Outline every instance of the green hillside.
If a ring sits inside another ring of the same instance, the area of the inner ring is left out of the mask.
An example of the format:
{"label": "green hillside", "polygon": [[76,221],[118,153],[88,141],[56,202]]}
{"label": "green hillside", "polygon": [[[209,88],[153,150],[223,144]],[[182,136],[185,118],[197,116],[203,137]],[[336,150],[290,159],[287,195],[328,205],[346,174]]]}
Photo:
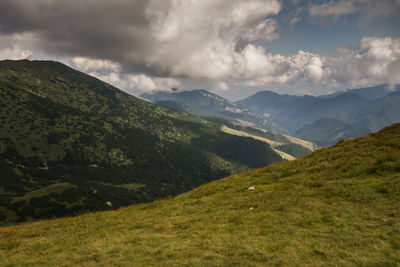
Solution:
{"label": "green hillside", "polygon": [[36,222],[0,229],[0,261],[4,266],[21,265],[71,265],[94,266],[102,265],[147,266],[266,266],[397,266],[400,261],[400,124],[396,124],[377,133],[356,139],[340,142],[332,147],[322,149],[299,159],[236,175],[199,187],[194,190],[176,197],[151,203],[137,205],[115,211],[83,215],[78,217]]}
{"label": "green hillside", "polygon": [[229,135],[221,132],[217,124],[185,113],[172,110],[142,101],[101,81],[56,62],[44,61],[8,61],[0,61],[0,225],[28,220],[78,214],[82,212],[110,209],[178,194],[215,179],[252,168],[264,166],[282,160],[267,144],[253,139]]}

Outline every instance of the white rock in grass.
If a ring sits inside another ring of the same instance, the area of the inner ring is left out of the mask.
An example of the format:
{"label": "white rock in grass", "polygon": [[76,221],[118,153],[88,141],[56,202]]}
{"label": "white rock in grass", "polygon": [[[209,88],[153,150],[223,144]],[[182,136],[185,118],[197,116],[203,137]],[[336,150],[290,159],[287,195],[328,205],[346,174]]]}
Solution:
{"label": "white rock in grass", "polygon": [[249,190],[255,190],[255,188],[256,187],[252,186],[247,189]]}
{"label": "white rock in grass", "polygon": [[251,207],[250,206],[250,210],[253,210],[255,208]]}

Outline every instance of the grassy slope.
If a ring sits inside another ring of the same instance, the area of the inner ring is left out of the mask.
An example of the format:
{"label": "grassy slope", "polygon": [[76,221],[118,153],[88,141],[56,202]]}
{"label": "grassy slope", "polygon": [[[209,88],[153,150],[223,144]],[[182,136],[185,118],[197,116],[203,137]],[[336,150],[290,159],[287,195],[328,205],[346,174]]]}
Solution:
{"label": "grassy slope", "polygon": [[[375,134],[353,140],[343,141],[330,148],[321,149],[298,160],[283,163],[229,177],[203,186],[174,198],[133,206],[115,211],[83,215],[78,217],[39,222],[0,229],[0,260],[3,264],[40,265],[51,263],[55,265],[83,265],[88,266],[113,264],[143,266],[224,266],[301,265],[324,266],[329,265],[396,266],[400,259],[400,123]],[[256,190],[248,190],[253,185]]]}

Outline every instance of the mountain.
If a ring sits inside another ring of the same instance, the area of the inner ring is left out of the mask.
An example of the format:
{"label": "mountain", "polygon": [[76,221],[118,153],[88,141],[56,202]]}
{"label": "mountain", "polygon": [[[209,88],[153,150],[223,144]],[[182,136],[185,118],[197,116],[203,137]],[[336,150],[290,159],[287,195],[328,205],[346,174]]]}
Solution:
{"label": "mountain", "polygon": [[353,138],[368,134],[370,131],[366,129],[355,128],[350,125],[338,120],[330,118],[323,118],[313,123],[305,126],[296,132],[296,136],[308,140],[313,140],[317,145],[322,146],[327,146],[332,145],[343,139]]}
{"label": "mountain", "polygon": [[[144,98],[163,106],[182,111],[199,116],[201,116],[220,124],[223,130],[227,133],[239,136],[245,136],[264,141],[270,145],[285,159],[299,157],[309,153],[316,148],[315,144],[312,144],[303,140],[291,141],[296,139],[289,137],[277,133],[278,127],[268,119],[269,115],[257,115],[248,111],[247,109],[224,98],[204,90],[200,90],[177,92],[175,89],[170,92],[163,92],[159,91],[140,95]],[[283,156],[282,152],[289,152],[289,157]]]}
{"label": "mountain", "polygon": [[220,124],[187,114],[155,105],[134,97],[108,84],[56,62],[46,61],[0,61],[0,179],[0,225],[21,221],[78,214],[82,212],[117,208],[135,203],[144,202],[184,192],[209,181],[252,168],[260,167],[281,161],[281,157],[265,142],[249,138],[231,135],[220,131]]}
{"label": "mountain", "polygon": [[353,125],[357,127],[362,127],[370,129],[372,131],[377,131],[382,128],[386,126],[400,121],[400,91],[396,91],[385,96],[381,98],[373,100],[366,106],[361,109],[358,113],[357,119]]}
{"label": "mountain", "polygon": [[[269,116],[270,121],[276,124],[278,128],[287,130],[291,135],[295,135],[320,144],[332,144],[335,140],[335,133],[339,134],[344,131],[343,127],[348,128],[345,132],[347,137],[356,137],[366,133],[365,129],[372,131],[376,131],[384,127],[400,121],[400,111],[398,107],[400,90],[399,84],[390,90],[388,85],[380,85],[378,86],[354,89],[338,92],[328,95],[315,97],[307,95],[301,96],[279,95],[279,94],[267,91],[259,92],[252,96],[237,102],[237,104],[243,105],[249,110],[260,115]],[[329,127],[324,119],[328,117],[333,124]],[[313,133],[309,132],[306,136],[304,131],[311,131],[312,128]],[[341,128],[335,130],[335,125]],[[330,131],[325,134],[325,130]],[[317,129],[320,125],[322,128]]]}
{"label": "mountain", "polygon": [[165,92],[166,91],[154,91],[156,92],[142,94],[141,97],[157,104],[177,110],[183,111],[197,116],[208,117],[213,117],[224,118],[236,122],[242,122],[249,123],[267,130],[276,130],[276,128],[266,117],[252,113],[245,108],[222,97],[208,91],[201,89],[190,91],[183,91],[179,92],[174,90]]}
{"label": "mountain", "polygon": [[340,91],[329,95],[322,96],[320,97],[326,98],[330,98],[349,92],[369,99],[372,100],[384,97],[391,93],[392,92],[396,91],[400,91],[400,85],[397,85],[390,89],[390,86],[386,84],[381,84],[383,85],[379,85],[370,87],[351,89],[348,89],[344,91]]}
{"label": "mountain", "polygon": [[274,92],[268,91],[262,91],[242,100],[235,102],[240,105],[241,105],[250,109],[254,112],[258,114],[265,114],[266,116],[270,116],[279,113],[284,110],[288,108],[296,101],[297,101],[303,97],[289,95],[285,94],[286,95],[281,95]]}
{"label": "mountain", "polygon": [[207,184],[176,197],[116,210],[56,220],[49,220],[9,227],[0,228],[0,260],[5,266],[20,265],[80,265],[189,266],[263,266],[268,265],[293,266],[396,266],[400,260],[399,248],[400,216],[400,123],[376,133],[352,140],[341,141],[333,147],[321,149],[298,160],[282,163],[236,175]]}
{"label": "mountain", "polygon": [[349,93],[343,93],[331,98],[325,98],[306,95],[301,97],[297,96],[281,95],[269,92],[260,92],[248,98],[238,102],[253,111],[259,114],[269,114],[271,121],[288,130],[289,133],[294,134],[301,128],[308,124],[311,124],[324,117],[332,118],[346,122],[352,121],[358,109],[368,103],[368,99],[360,95]]}

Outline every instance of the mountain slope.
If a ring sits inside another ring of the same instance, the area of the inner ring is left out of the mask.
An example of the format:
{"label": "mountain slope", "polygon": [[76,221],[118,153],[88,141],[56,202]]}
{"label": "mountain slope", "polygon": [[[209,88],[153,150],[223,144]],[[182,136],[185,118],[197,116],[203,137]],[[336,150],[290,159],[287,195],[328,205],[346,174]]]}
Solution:
{"label": "mountain slope", "polygon": [[110,209],[180,193],[209,181],[248,169],[281,161],[280,157],[265,143],[247,138],[228,135],[220,131],[219,125],[203,119],[148,103],[127,94],[101,81],[56,62],[25,61],[0,61],[0,68],[0,179],[0,224],[49,217],[71,215],[86,211]]}
{"label": "mountain slope", "polygon": [[330,118],[323,118],[311,124],[305,126],[296,132],[296,136],[304,139],[313,141],[320,146],[327,146],[332,145],[338,142],[339,140],[357,137],[368,134],[370,131],[366,129],[355,128],[339,120],[334,119]]}
{"label": "mountain slope", "polygon": [[381,98],[372,101],[366,106],[361,109],[358,113],[356,121],[353,126],[367,128],[373,130],[371,131],[376,131],[386,126],[400,121],[400,90],[389,94]]}
{"label": "mountain slope", "polygon": [[309,96],[307,95],[301,97],[297,96],[281,95],[267,91],[265,92],[260,92],[248,98],[238,102],[246,107],[250,110],[260,114],[269,114],[271,120],[279,126],[287,130],[293,135],[300,129],[306,125],[311,124],[325,117],[336,119],[348,123],[354,121],[358,110],[369,102],[369,99],[359,95],[348,92],[329,98]]}
{"label": "mountain slope", "polygon": [[287,108],[291,106],[297,100],[302,98],[298,96],[285,95],[281,95],[274,92],[268,91],[262,91],[242,100],[235,102],[241,105],[249,108],[253,111],[259,114],[269,114],[273,113],[278,112]]}
{"label": "mountain slope", "polygon": [[[199,116],[201,116],[213,121],[221,124],[221,129],[225,129],[226,126],[237,133],[233,135],[251,137],[258,136],[254,139],[259,139],[258,137],[262,137],[264,141],[274,147],[274,146],[293,143],[289,139],[282,135],[277,133],[278,127],[263,115],[257,115],[248,111],[247,109],[224,98],[204,90],[198,90],[178,92],[174,90],[167,92],[158,91],[151,93],[140,95],[144,98],[163,106],[182,111]],[[299,145],[291,145],[290,151],[295,153],[296,157],[312,152],[307,148],[303,148],[299,147],[294,150],[292,149]],[[223,131],[231,134],[233,131]],[[288,146],[281,146],[283,149]]]}
{"label": "mountain slope", "polygon": [[329,95],[322,96],[320,97],[327,98],[331,98],[348,92],[367,98],[371,100],[378,99],[386,96],[392,92],[395,91],[399,91],[400,89],[400,85],[396,85],[392,90],[389,90],[390,86],[386,84],[381,84],[383,85],[380,85],[369,87],[350,89],[344,91],[340,91]]}
{"label": "mountain slope", "polygon": [[197,116],[208,117],[214,117],[225,118],[234,121],[245,121],[254,124],[259,127],[269,130],[273,130],[276,128],[267,118],[250,112],[245,108],[222,97],[202,89],[197,89],[199,90],[176,92],[176,91],[169,92],[159,91],[143,94],[140,96],[155,103],[177,110],[184,111]]}
{"label": "mountain slope", "polygon": [[396,266],[400,259],[399,249],[400,213],[400,123],[376,133],[353,140],[343,141],[332,147],[319,150],[300,159],[237,175],[213,182],[174,198],[130,207],[116,211],[91,214],[77,217],[32,223],[12,227],[0,228],[0,261],[5,265],[19,264],[24,265],[124,265],[147,266],[161,265],[170,266],[231,266],[298,265],[323,266],[336,265],[347,266],[351,265]]}

